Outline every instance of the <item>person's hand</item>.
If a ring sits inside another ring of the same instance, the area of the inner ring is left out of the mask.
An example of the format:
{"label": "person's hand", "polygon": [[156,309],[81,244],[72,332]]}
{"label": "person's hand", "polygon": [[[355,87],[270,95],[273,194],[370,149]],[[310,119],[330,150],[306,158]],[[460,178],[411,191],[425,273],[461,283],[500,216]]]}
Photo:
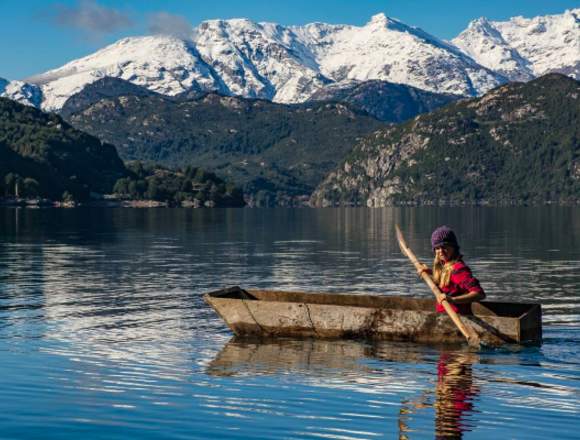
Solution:
{"label": "person's hand", "polygon": [[442,304],[443,301],[447,301],[450,304],[454,304],[453,299],[451,296],[442,293],[442,294],[437,296],[437,300],[439,304]]}
{"label": "person's hand", "polygon": [[423,266],[419,269],[417,271],[418,276],[420,277],[424,274],[422,273],[428,273],[426,274],[430,275],[432,274],[432,270],[425,265],[421,265]]}

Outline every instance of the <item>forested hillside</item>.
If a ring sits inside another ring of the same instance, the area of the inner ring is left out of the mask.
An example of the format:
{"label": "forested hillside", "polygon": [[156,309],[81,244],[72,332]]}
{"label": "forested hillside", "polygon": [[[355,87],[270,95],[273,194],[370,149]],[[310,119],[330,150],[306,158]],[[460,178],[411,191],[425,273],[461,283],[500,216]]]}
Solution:
{"label": "forested hillside", "polygon": [[88,199],[91,192],[100,193],[110,192],[117,179],[128,174],[113,145],[102,142],[94,137],[75,129],[56,115],[48,114],[5,98],[0,98],[0,176],[1,194],[8,196],[18,196],[29,197],[40,196],[60,200],[65,192],[77,199]]}
{"label": "forested hillside", "polygon": [[396,204],[520,204],[580,201],[580,86],[578,81],[559,74],[550,74],[525,84],[513,83],[498,87],[480,98],[457,102],[403,124],[379,130],[359,143],[344,162],[334,171],[329,174],[312,196],[311,204],[315,206],[354,205],[382,206]]}
{"label": "forested hillside", "polygon": [[69,116],[69,120],[74,126],[116,146],[121,157],[125,160],[151,161],[165,166],[178,167],[193,166],[211,170],[221,177],[240,184],[253,203],[260,205],[289,204],[308,197],[324,176],[342,160],[359,138],[385,125],[366,113],[340,103],[315,103],[299,105],[285,105],[264,101],[209,94],[193,100],[179,100],[158,96],[124,96],[102,99]]}

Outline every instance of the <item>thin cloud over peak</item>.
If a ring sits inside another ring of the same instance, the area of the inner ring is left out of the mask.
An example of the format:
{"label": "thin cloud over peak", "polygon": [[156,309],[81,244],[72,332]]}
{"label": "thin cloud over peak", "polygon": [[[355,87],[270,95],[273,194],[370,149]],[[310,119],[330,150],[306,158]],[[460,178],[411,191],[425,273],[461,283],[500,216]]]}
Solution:
{"label": "thin cloud over peak", "polygon": [[73,29],[79,31],[90,38],[98,38],[106,35],[133,26],[133,21],[127,14],[115,9],[100,5],[94,0],[80,0],[76,5],[70,6],[59,4],[55,5],[54,10],[50,15],[52,22],[58,26]]}
{"label": "thin cloud over peak", "polygon": [[193,27],[185,17],[164,12],[157,12],[149,15],[149,32],[153,34],[158,34],[169,35],[184,39],[191,38],[193,31]]}

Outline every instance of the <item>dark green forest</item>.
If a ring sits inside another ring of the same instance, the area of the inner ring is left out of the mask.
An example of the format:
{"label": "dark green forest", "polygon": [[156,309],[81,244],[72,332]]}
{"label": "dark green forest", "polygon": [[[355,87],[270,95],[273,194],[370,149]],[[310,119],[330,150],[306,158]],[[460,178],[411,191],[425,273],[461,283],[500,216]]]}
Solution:
{"label": "dark green forest", "polygon": [[580,100],[572,97],[580,91],[579,82],[561,75],[551,75],[530,83],[505,86],[496,98],[482,105],[481,100],[453,105],[426,119],[435,126],[428,148],[417,153],[413,163],[405,162],[396,172],[403,182],[409,182],[409,193],[400,195],[401,199],[414,198],[436,198],[459,202],[485,199],[495,203],[538,203],[549,201],[580,199]]}
{"label": "dark green forest", "polygon": [[31,107],[25,106],[8,99],[0,98],[0,198],[25,199],[44,198],[56,201],[83,202],[102,198],[106,194],[113,195],[123,200],[133,200],[148,199],[176,204],[189,204],[193,206],[244,206],[242,190],[210,173],[198,168],[188,167],[184,170],[164,168],[160,166],[146,166],[140,163],[125,165],[119,157],[114,146],[103,142],[92,136],[75,129],[55,114],[47,114]]}
{"label": "dark green forest", "polygon": [[152,162],[171,167],[193,166],[211,170],[220,177],[235,182],[243,188],[245,194],[257,205],[290,204],[299,197],[307,199],[314,188],[330,170],[340,162],[360,137],[385,125],[364,112],[340,103],[315,103],[300,105],[285,105],[264,101],[208,94],[202,97],[183,101],[159,96],[122,96],[91,101],[85,109],[70,115],[68,119],[74,126],[116,146],[121,157],[126,161],[137,160]]}
{"label": "dark green forest", "polygon": [[91,192],[102,193],[110,189],[116,180],[126,174],[126,170],[113,145],[103,143],[94,137],[75,129],[56,115],[44,113],[31,107],[25,106],[8,99],[0,98],[0,192],[6,196],[18,196],[29,197],[40,196],[58,200],[66,193],[78,200],[88,199]]}
{"label": "dark green forest", "polygon": [[233,184],[224,182],[213,173],[205,171],[201,168],[187,167],[183,170],[173,170],[153,164],[144,164],[139,161],[128,163],[127,167],[130,173],[127,177],[119,179],[114,185],[113,192],[119,199],[134,200],[152,200],[166,202],[175,205],[184,205],[198,207],[240,207],[244,206],[243,192]]}

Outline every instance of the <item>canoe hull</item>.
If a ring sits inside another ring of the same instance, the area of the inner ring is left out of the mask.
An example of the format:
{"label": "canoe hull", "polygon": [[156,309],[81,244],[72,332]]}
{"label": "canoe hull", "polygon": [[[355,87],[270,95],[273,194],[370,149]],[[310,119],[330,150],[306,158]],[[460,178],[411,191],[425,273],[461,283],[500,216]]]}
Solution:
{"label": "canoe hull", "polygon": [[[268,337],[306,337],[328,339],[365,339],[438,343],[449,343],[464,342],[465,339],[447,315],[434,312],[434,300],[395,297],[253,290],[230,288],[206,294],[204,298],[224,320],[233,332],[239,336]],[[496,345],[508,343],[527,344],[541,344],[541,310],[538,304],[482,303],[473,305],[472,309],[473,315],[459,316],[464,323],[471,326],[486,343]],[[504,314],[516,316],[502,316],[501,311],[508,311]]]}

